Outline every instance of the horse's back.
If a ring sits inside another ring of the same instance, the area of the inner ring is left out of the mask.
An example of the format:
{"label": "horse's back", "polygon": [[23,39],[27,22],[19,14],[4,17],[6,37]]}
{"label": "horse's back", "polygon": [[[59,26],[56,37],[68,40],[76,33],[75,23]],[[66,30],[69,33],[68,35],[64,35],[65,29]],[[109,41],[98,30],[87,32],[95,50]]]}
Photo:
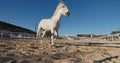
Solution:
{"label": "horse's back", "polygon": [[39,28],[40,27],[45,30],[50,30],[50,19],[42,19],[39,24]]}

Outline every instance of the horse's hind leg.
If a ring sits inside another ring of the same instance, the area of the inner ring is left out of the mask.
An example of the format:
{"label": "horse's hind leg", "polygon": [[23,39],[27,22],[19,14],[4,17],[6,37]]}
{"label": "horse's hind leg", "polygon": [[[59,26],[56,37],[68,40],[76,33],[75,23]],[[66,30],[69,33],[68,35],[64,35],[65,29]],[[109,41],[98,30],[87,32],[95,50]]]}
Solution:
{"label": "horse's hind leg", "polygon": [[44,36],[45,36],[46,32],[47,31],[43,31],[43,34],[41,38],[41,44]]}
{"label": "horse's hind leg", "polygon": [[58,34],[57,31],[54,31],[55,37],[54,36],[54,41],[58,38]]}
{"label": "horse's hind leg", "polygon": [[41,28],[39,26],[38,31],[36,37],[36,39],[39,39],[41,35]]}
{"label": "horse's hind leg", "polygon": [[36,37],[36,42],[40,42],[39,41],[41,37],[41,31],[42,29],[39,25]]}

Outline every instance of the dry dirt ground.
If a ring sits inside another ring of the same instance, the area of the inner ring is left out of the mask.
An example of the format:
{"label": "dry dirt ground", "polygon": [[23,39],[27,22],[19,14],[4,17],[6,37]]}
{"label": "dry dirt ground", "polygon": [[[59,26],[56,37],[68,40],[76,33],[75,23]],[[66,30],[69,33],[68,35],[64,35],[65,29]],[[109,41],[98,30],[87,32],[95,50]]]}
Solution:
{"label": "dry dirt ground", "polygon": [[43,43],[38,42],[33,39],[0,39],[0,63],[120,63],[120,42],[118,41],[119,42],[113,41],[115,42],[107,41],[89,41],[73,40],[57,40],[53,46],[50,44],[49,40],[43,40]]}

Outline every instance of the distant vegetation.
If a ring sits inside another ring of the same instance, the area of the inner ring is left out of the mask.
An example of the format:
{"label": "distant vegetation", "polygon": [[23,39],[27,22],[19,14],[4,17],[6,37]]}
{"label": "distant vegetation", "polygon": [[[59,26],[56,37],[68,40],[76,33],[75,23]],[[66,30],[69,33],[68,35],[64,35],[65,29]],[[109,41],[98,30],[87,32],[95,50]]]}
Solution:
{"label": "distant vegetation", "polygon": [[115,34],[120,33],[120,29],[116,31],[112,31],[111,34],[111,35]]}

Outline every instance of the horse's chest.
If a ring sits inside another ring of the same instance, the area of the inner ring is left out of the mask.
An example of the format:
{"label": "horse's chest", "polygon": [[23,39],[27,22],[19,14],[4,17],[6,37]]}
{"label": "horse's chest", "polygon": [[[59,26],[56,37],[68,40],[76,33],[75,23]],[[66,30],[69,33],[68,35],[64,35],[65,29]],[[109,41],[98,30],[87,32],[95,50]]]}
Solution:
{"label": "horse's chest", "polygon": [[59,28],[60,24],[60,22],[56,22],[56,24],[55,22],[53,27],[55,30]]}

